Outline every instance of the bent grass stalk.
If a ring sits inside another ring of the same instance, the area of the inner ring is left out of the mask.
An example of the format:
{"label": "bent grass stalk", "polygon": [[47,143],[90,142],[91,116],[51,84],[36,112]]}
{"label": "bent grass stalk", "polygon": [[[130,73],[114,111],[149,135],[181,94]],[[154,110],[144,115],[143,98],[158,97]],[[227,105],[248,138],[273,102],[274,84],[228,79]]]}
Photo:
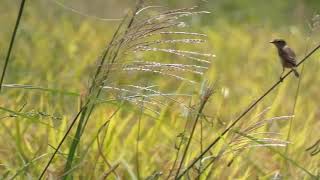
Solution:
{"label": "bent grass stalk", "polygon": [[[175,178],[177,179],[181,179],[185,173],[186,174],[200,159],[202,159],[205,154],[220,141],[223,136],[227,133],[236,125],[237,125],[240,120],[248,113],[260,102],[276,88],[281,82],[283,81],[279,80],[261,96],[251,105],[246,109],[244,111],[239,117],[235,120],[208,146],[204,150],[202,153],[195,158],[194,159],[190,164],[180,175]],[[317,46],[302,59],[297,65],[298,68],[302,63],[303,63],[320,48],[320,42]],[[294,71],[292,70],[283,76],[283,80],[284,80]]]}

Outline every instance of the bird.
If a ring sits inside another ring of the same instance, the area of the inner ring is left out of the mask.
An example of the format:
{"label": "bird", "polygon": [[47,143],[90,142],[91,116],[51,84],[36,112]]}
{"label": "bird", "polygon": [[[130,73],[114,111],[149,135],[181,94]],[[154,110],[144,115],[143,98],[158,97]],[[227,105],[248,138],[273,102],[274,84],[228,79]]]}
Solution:
{"label": "bird", "polygon": [[285,70],[285,68],[291,68],[295,75],[298,79],[300,75],[296,69],[297,65],[296,56],[295,52],[288,46],[285,40],[281,39],[275,39],[269,42],[273,44],[274,44],[278,51],[278,54],[280,58],[283,69],[283,70],[280,76],[280,80],[282,80],[282,76]]}

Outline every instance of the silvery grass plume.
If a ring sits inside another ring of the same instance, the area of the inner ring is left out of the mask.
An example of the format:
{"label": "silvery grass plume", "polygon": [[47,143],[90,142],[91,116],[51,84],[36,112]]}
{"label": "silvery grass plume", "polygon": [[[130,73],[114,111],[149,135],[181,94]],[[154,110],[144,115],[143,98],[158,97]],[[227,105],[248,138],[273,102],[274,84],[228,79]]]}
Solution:
{"label": "silvery grass plume", "polygon": [[320,30],[320,15],[318,14],[316,14],[316,16],[315,14],[311,20],[310,25],[309,23],[309,28],[311,31],[312,32],[319,32]]}
{"label": "silvery grass plume", "polygon": [[[52,162],[55,156],[79,117],[79,122],[76,131],[75,137],[70,146],[66,164],[64,170],[64,179],[68,178],[73,162],[79,142],[90,118],[99,100],[120,102],[124,101],[132,103],[145,110],[159,114],[160,109],[170,103],[180,103],[180,99],[190,96],[189,93],[183,93],[177,94],[176,90],[181,82],[193,85],[198,83],[197,82],[208,68],[214,55],[193,50],[195,44],[199,45],[205,42],[206,35],[194,32],[188,32],[184,30],[187,24],[184,20],[186,17],[209,13],[205,11],[197,11],[196,7],[171,10],[166,10],[162,7],[154,6],[143,7],[143,0],[138,0],[136,8],[123,19],[116,30],[112,38],[99,58],[95,74],[92,77],[92,83],[86,92],[81,95],[81,107],[58,146],[45,167],[40,176],[41,179]],[[165,93],[161,90],[170,88],[175,91],[172,93]],[[163,86],[158,79],[165,79],[166,87],[161,87]],[[167,54],[167,56],[160,56],[162,59],[157,55],[161,53]],[[179,49],[180,46],[186,47],[186,49]]]}
{"label": "silvery grass plume", "polygon": [[251,123],[245,123],[239,127],[231,130],[232,134],[229,139],[223,146],[216,156],[212,154],[202,159],[202,163],[207,165],[203,167],[198,167],[202,172],[206,170],[212,163],[217,161],[225,155],[228,154],[232,154],[233,158],[229,161],[228,166],[230,166],[235,158],[241,155],[244,150],[255,148],[264,147],[286,147],[290,142],[281,139],[281,135],[277,132],[269,131],[265,131],[264,128],[267,125],[279,121],[283,121],[288,120],[294,116],[281,116],[269,118],[262,117],[271,109],[267,108],[261,112],[250,120]]}
{"label": "silvery grass plume", "polygon": [[[199,51],[196,47],[200,45],[205,46],[207,35],[195,32],[190,32],[186,30],[187,24],[185,21],[187,17],[210,13],[206,11],[198,11],[196,7],[171,10],[166,10],[166,8],[157,6],[140,7],[132,16],[135,18],[126,18],[118,30],[103,56],[106,61],[98,65],[102,72],[94,80],[95,88],[101,88],[116,100],[123,100],[139,106],[144,105],[149,110],[156,114],[159,114],[159,110],[164,107],[169,103],[175,103],[182,104],[182,100],[191,96],[187,87],[185,92],[181,93],[175,93],[181,83],[192,85],[197,84],[208,68],[214,55],[209,53]],[[170,89],[174,92],[163,92],[163,89]],[[165,79],[166,84],[160,84]]]}

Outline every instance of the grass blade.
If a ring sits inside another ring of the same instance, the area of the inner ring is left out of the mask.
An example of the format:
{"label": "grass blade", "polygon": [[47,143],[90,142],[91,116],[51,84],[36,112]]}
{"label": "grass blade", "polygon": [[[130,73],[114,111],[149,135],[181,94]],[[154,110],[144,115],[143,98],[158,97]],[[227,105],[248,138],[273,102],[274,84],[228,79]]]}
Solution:
{"label": "grass blade", "polygon": [[10,43],[6,57],[4,66],[3,68],[1,77],[0,82],[0,93],[2,89],[2,86],[4,79],[6,73],[7,67],[9,63],[11,53],[15,39],[17,31],[19,26],[23,11],[25,3],[25,0],[22,0],[20,5],[20,9],[19,10],[18,15],[14,29],[11,39]]}

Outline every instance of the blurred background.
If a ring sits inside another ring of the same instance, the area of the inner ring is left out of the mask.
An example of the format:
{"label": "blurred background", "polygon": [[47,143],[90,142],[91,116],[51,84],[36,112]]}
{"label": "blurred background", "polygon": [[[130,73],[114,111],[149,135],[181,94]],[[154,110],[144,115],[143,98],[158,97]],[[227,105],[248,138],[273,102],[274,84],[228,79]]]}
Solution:
{"label": "blurred background", "polygon": [[[7,118],[9,112],[1,111],[0,128],[0,174],[15,174],[28,162],[42,153],[53,151],[47,144],[56,146],[74,114],[79,106],[79,94],[83,93],[88,86],[95,68],[97,58],[111,38],[121,18],[135,6],[134,0],[27,0],[5,80],[5,84],[31,85],[35,87],[49,88],[72,93],[64,95],[50,91],[46,92],[24,88],[5,88],[0,97],[0,106],[17,111],[23,107],[21,112],[34,114],[41,121],[30,121],[23,118]],[[223,126],[217,120],[227,124],[239,114],[277,80],[282,70],[276,50],[269,41],[275,38],[284,38],[295,51],[299,60],[320,42],[320,0],[314,0],[197,0],[165,0],[153,1],[145,0],[145,6],[164,6],[170,8],[178,8],[198,6],[200,10],[208,11],[212,13],[186,18],[188,30],[208,34],[206,47],[194,47],[216,55],[204,77],[196,79],[200,82],[205,78],[217,83],[216,93],[205,109],[205,114],[218,119],[213,119],[214,128],[208,125],[206,129],[208,140],[214,138]],[[281,133],[281,138],[292,142],[286,155],[313,173],[319,172],[320,163],[319,156],[311,156],[304,150],[320,138],[320,96],[319,92],[320,76],[320,52],[316,52],[299,70],[302,74],[300,79],[291,76],[276,90],[271,94],[247,117],[248,121],[258,113],[269,107],[266,118],[294,115],[294,120],[290,126],[288,121],[270,124],[266,129]],[[164,114],[162,123],[150,122],[143,124],[141,163],[147,166],[141,168],[142,176],[146,177],[156,170],[167,169],[175,154],[166,153],[172,150],[177,136],[182,130],[186,120],[180,117],[180,108],[173,112]],[[225,178],[230,176],[239,178],[272,177],[279,172],[283,177],[300,179],[306,176],[304,172],[289,164],[281,164],[282,158],[267,150],[261,151],[254,149],[242,154],[233,167],[214,173],[215,177]],[[126,106],[116,118],[118,123],[111,125],[112,133],[108,137],[109,146],[105,150],[110,161],[120,161],[127,166],[119,168],[123,177],[134,177],[134,145],[136,129],[136,114]],[[0,0],[0,68],[4,61],[16,18],[20,1],[16,0]],[[94,121],[90,121],[79,154],[88,152],[84,146],[90,144],[93,137],[91,133],[96,132],[115,107],[101,107],[97,112]],[[79,174],[83,173],[93,178],[104,172],[107,166],[102,164],[100,168],[87,170],[95,166],[94,155],[88,155],[85,159],[86,167],[80,166],[74,170]],[[24,170],[19,176],[37,177],[47,159],[43,159],[28,170]],[[52,174],[61,174],[64,159],[60,158],[50,170]],[[200,87],[187,89],[194,97],[199,95]],[[156,82],[170,90],[167,79]],[[51,129],[40,122],[51,123],[55,129]],[[161,54],[158,58],[170,58],[174,60],[175,56],[165,56]],[[49,115],[45,118],[37,113],[44,112]],[[98,150],[93,144],[93,154]],[[67,154],[68,145],[63,152]],[[160,143],[158,137],[163,138]],[[299,83],[300,89],[296,91]]]}

